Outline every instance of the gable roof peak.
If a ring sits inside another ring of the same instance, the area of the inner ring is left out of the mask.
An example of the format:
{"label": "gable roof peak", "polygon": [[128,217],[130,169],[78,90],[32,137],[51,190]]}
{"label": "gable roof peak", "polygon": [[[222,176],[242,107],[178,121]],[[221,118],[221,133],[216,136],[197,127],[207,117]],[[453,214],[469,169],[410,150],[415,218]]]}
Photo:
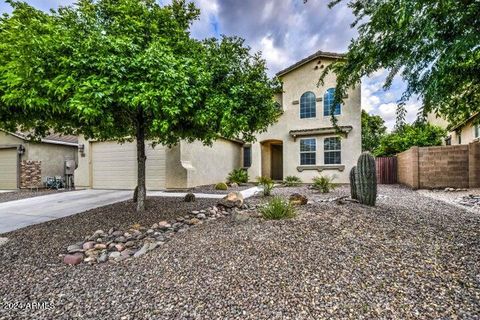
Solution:
{"label": "gable roof peak", "polygon": [[300,67],[309,62],[318,58],[327,58],[340,59],[344,59],[346,54],[342,53],[340,53],[328,52],[319,50],[311,55],[301,60],[282,70],[277,73],[276,76],[279,77],[284,75]]}

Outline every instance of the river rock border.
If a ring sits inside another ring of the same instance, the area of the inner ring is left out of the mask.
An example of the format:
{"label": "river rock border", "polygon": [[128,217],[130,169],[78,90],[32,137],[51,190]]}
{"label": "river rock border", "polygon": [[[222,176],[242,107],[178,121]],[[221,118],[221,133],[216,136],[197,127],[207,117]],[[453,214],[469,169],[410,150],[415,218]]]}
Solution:
{"label": "river rock border", "polygon": [[216,206],[210,207],[206,210],[196,210],[182,217],[179,217],[172,221],[161,221],[148,228],[139,225],[135,225],[125,231],[118,230],[112,228],[106,232],[102,230],[97,230],[91,235],[85,237],[83,241],[68,246],[66,250],[66,254],[61,254],[64,263],[72,265],[83,263],[95,264],[108,262],[119,262],[128,259],[141,257],[146,253],[155,249],[171,239],[175,234],[185,232],[193,226],[201,224],[205,221],[212,220],[232,214],[236,208],[229,208],[220,204]]}

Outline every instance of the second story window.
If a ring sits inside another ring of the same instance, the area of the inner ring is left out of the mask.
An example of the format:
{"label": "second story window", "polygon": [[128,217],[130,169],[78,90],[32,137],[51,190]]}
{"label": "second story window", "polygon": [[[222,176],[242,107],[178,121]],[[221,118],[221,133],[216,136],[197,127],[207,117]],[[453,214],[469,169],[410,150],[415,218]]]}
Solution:
{"label": "second story window", "polygon": [[315,118],[316,116],[316,98],[314,93],[312,92],[306,92],[301,96],[300,103],[300,117],[301,119],[308,118]]}
{"label": "second story window", "polygon": [[[326,92],[324,96],[324,116],[330,116],[331,114],[331,110],[334,103],[335,89],[331,88],[326,91]],[[336,104],[334,110],[334,115],[340,115],[341,113],[341,104]]]}

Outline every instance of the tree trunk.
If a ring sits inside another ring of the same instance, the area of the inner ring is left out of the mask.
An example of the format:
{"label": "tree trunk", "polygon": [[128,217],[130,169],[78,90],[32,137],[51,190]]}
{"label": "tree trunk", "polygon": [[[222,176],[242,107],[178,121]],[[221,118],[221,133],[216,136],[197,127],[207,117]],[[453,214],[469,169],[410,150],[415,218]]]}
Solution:
{"label": "tree trunk", "polygon": [[146,190],[146,166],[145,143],[145,126],[144,121],[143,112],[140,107],[137,114],[136,136],[137,146],[137,160],[138,164],[137,175],[137,187],[138,191],[137,196],[137,212],[142,212],[145,210]]}

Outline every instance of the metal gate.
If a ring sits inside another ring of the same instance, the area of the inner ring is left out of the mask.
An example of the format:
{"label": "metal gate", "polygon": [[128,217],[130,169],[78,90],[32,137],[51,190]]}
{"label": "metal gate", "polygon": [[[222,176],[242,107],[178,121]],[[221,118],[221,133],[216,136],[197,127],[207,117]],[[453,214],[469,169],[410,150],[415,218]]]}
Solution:
{"label": "metal gate", "polygon": [[376,163],[377,183],[380,184],[393,184],[397,183],[397,157],[378,157],[375,159]]}

